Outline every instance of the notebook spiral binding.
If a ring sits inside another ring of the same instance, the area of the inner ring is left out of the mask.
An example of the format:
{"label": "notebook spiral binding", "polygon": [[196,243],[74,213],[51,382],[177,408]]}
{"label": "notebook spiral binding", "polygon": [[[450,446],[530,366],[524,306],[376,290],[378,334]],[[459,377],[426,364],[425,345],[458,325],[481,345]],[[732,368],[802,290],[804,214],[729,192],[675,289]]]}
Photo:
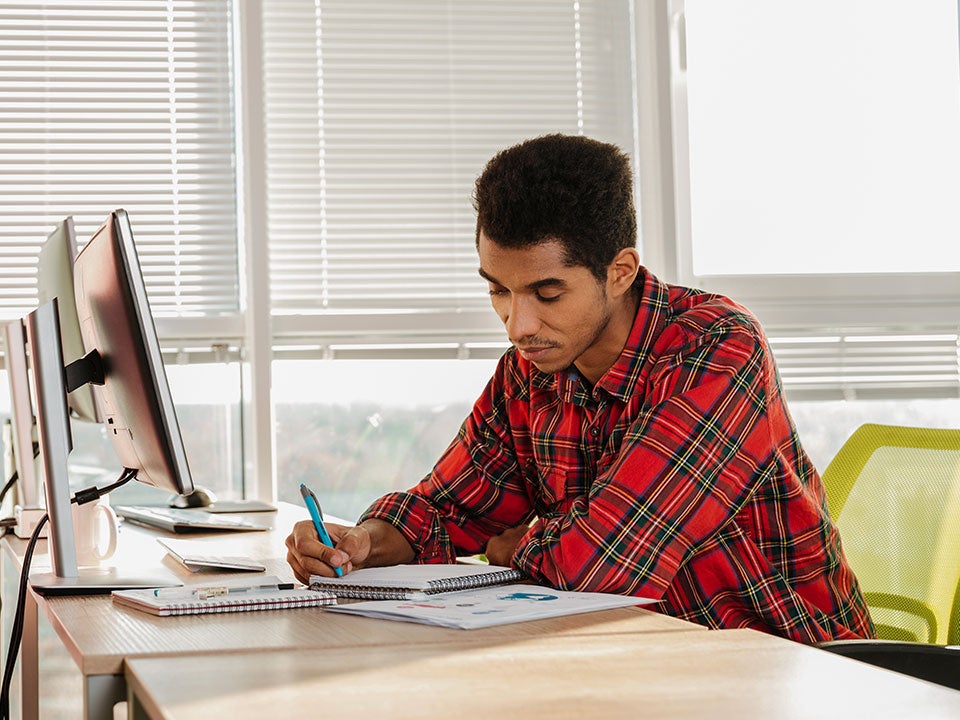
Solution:
{"label": "notebook spiral binding", "polygon": [[430,580],[424,588],[413,588],[363,585],[353,585],[341,582],[331,583],[311,582],[310,589],[334,592],[339,597],[358,599],[385,600],[404,600],[424,596],[503,584],[523,579],[523,574],[516,569],[510,568],[478,575],[469,575],[457,577],[441,578]]}
{"label": "notebook spiral binding", "polygon": [[235,598],[220,598],[216,604],[204,604],[187,602],[179,603],[171,603],[161,610],[161,614],[181,615],[190,614],[224,613],[283,608],[310,607],[320,604],[332,604],[330,603],[318,603],[315,599],[305,596],[297,598],[286,598],[281,600],[265,598],[251,599]]}

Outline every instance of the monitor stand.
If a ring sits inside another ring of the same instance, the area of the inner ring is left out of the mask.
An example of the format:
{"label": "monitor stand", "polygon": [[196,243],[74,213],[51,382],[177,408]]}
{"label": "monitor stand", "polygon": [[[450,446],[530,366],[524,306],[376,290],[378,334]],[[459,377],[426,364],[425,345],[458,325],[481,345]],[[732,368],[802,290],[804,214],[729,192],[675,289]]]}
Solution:
{"label": "monitor stand", "polygon": [[98,594],[120,589],[182,585],[171,573],[165,573],[159,567],[143,572],[122,572],[109,568],[84,568],[81,573],[77,563],[67,464],[71,441],[62,356],[57,303],[55,298],[28,315],[26,321],[26,333],[37,403],[36,407],[38,434],[44,474],[47,510],[49,516],[48,543],[52,573],[30,574],[30,585],[40,594]]}
{"label": "monitor stand", "polygon": [[154,569],[140,573],[134,572],[120,571],[115,568],[82,568],[76,577],[62,577],[52,573],[30,574],[30,585],[38,594],[46,596],[106,594],[114,590],[142,588],[174,587],[183,585],[172,573],[167,576],[161,576],[158,570]]}

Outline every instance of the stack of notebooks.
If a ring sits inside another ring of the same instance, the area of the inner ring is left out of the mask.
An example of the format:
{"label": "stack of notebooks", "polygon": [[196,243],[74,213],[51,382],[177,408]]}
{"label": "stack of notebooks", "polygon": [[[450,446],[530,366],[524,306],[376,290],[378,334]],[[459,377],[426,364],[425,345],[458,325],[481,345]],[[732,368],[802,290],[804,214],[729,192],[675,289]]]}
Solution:
{"label": "stack of notebooks", "polygon": [[[404,565],[356,570],[341,578],[312,576],[309,588],[281,582],[275,577],[258,577],[256,582],[234,582],[155,589],[116,590],[112,594],[113,602],[161,616],[322,606],[334,612],[465,629],[471,629],[646,604],[656,600],[600,593],[564,591],[523,583],[523,575],[515,569],[496,566],[462,564]],[[337,604],[337,598],[359,599],[366,601]]]}

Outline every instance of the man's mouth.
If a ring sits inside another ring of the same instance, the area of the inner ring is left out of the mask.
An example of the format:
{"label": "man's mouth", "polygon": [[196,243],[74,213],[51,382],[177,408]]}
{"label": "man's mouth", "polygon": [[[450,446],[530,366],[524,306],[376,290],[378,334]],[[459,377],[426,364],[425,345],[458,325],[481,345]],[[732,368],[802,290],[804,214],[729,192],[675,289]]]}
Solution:
{"label": "man's mouth", "polygon": [[546,356],[550,351],[554,349],[552,346],[526,346],[517,348],[522,357],[534,363]]}

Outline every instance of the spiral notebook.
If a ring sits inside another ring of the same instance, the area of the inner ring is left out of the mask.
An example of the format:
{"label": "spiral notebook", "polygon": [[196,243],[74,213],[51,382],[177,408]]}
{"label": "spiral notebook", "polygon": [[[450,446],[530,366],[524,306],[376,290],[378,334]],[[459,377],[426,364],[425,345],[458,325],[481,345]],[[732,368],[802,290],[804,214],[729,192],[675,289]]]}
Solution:
{"label": "spiral notebook", "polygon": [[263,577],[255,584],[236,582],[212,585],[208,584],[155,589],[116,590],[111,593],[113,602],[119,605],[127,606],[159,616],[169,616],[214,613],[220,613],[322,606],[335,604],[337,598],[329,593],[319,592],[291,583],[280,583],[276,577]]}
{"label": "spiral notebook", "polygon": [[464,564],[408,564],[355,570],[341,578],[334,577],[310,576],[310,590],[332,593],[338,597],[389,600],[416,600],[440,593],[500,585],[523,580],[523,574],[515,569],[501,566]]}

